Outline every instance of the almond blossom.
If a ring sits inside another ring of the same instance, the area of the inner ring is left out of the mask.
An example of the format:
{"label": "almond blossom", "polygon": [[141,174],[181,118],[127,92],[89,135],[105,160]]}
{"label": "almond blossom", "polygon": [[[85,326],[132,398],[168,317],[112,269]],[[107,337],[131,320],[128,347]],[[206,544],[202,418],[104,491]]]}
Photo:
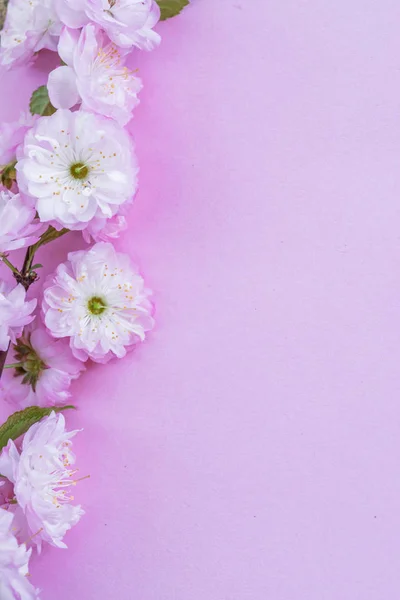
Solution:
{"label": "almond blossom", "polygon": [[134,46],[146,50],[151,50],[160,43],[160,36],[153,29],[160,17],[160,10],[156,0],[55,0],[56,10],[61,21],[70,28],[80,28],[86,25],[91,21],[99,25],[107,34],[110,39],[117,45],[123,48],[130,48]]}
{"label": "almond blossom", "polygon": [[55,274],[46,281],[42,306],[45,324],[54,337],[69,337],[72,350],[75,356],[81,360],[91,359],[97,362],[105,363],[114,356],[120,358],[126,355],[127,348],[145,339],[145,333],[153,328],[152,306],[148,298],[149,294],[136,267],[132,266],[128,256],[116,252],[112,244],[99,242],[87,251],[72,252],[68,256],[68,262],[59,265]]}
{"label": "almond blossom", "polygon": [[76,435],[77,431],[66,432],[64,415],[52,412],[49,416],[31,426],[23,439],[21,453],[11,439],[0,455],[0,473],[15,485],[13,492],[19,508],[23,514],[34,545],[40,550],[43,542],[47,542],[52,545],[61,548],[67,547],[63,540],[65,533],[79,521],[84,512],[79,505],[72,505],[73,497],[69,490],[77,483],[73,478],[77,470],[71,468],[76,459],[71,450],[71,439]]}
{"label": "almond blossom", "polygon": [[80,31],[66,28],[61,35],[58,50],[59,54],[65,65],[57,68],[49,74],[48,89],[50,100],[55,108],[71,108],[81,100],[83,109],[92,111],[114,119],[123,127],[132,117],[132,111],[139,101],[137,95],[142,87],[141,80],[125,66],[125,57],[123,52],[108,39],[104,33],[93,25],[89,24]]}
{"label": "almond blossom", "polygon": [[14,365],[11,369],[7,363],[1,379],[2,387],[1,395],[6,400],[17,405],[21,409],[28,406],[37,405],[42,407],[65,404],[71,396],[69,389],[73,380],[77,379],[84,368],[83,363],[74,357],[67,341],[63,339],[56,340],[49,335],[42,326],[35,328],[29,325],[8,354],[8,363]]}
{"label": "almond blossom", "polygon": [[32,550],[27,550],[25,544],[19,545],[17,540],[12,532],[13,526],[13,514],[4,509],[0,508],[0,596],[1,600],[33,600],[39,598],[39,593],[31,584],[28,579],[28,565]]}
{"label": "almond blossom", "polygon": [[62,25],[54,9],[53,0],[9,0],[4,28],[1,33],[0,64],[7,68],[27,63],[33,58],[35,53],[44,48],[51,50],[56,50],[59,36],[61,31]]}
{"label": "almond blossom", "polygon": [[36,307],[37,302],[36,298],[26,302],[26,291],[22,285],[18,284],[14,287],[4,281],[0,281],[0,351],[7,351],[10,341],[15,343],[17,338],[22,334],[23,327],[33,321],[34,317],[32,314]]}
{"label": "almond blossom", "polygon": [[120,206],[132,199],[137,187],[137,165],[132,142],[127,132],[112,121],[85,111],[73,112],[61,109],[51,116],[39,118],[32,129],[26,134],[23,146],[20,147],[17,158],[17,181],[22,191],[33,198],[41,221],[51,224],[57,228],[64,227],[75,230],[82,230],[94,219],[99,219],[105,227],[106,220],[118,213]]}
{"label": "almond blossom", "polygon": [[86,0],[86,12],[91,19],[102,27],[114,43],[122,47],[128,48],[134,46],[146,50],[151,50],[160,43],[160,36],[153,29],[158,22],[160,17],[160,8],[155,0]]}
{"label": "almond blossom", "polygon": [[22,199],[21,194],[13,194],[12,192],[0,190],[0,253],[3,253],[32,245],[38,240],[43,229],[43,225],[35,219],[35,209]]}

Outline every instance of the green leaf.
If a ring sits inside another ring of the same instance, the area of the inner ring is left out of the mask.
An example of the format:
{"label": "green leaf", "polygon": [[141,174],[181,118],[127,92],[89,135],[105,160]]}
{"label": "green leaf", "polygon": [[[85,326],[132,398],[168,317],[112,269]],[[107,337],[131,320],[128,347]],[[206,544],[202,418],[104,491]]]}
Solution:
{"label": "green leaf", "polygon": [[30,110],[31,114],[38,114],[42,116],[49,116],[55,113],[56,110],[51,103],[49,99],[47,87],[45,84],[33,92],[31,97],[30,104]]}
{"label": "green leaf", "polygon": [[185,6],[189,5],[189,0],[156,0],[161,10],[160,20],[165,20],[178,15],[182,10]]}
{"label": "green leaf", "polygon": [[31,268],[31,270],[36,270],[34,269],[42,268],[43,266],[42,264],[38,263],[34,265]]}
{"label": "green leaf", "polygon": [[0,450],[5,447],[10,439],[15,440],[22,435],[26,433],[31,426],[42,419],[44,416],[48,416],[53,411],[57,413],[69,409],[76,409],[71,405],[67,405],[69,406],[57,407],[41,408],[37,406],[31,406],[23,410],[12,414],[0,428]]}

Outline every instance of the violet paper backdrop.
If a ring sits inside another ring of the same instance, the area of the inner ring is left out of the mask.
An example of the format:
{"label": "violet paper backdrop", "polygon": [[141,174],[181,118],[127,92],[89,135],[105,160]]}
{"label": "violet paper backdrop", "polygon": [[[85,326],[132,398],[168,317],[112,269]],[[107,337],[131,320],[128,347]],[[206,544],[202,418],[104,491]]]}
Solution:
{"label": "violet paper backdrop", "polygon": [[[136,54],[145,88],[130,128],[136,138],[141,188],[129,218],[130,227],[116,246],[137,260],[155,294],[157,326],[147,341],[124,360],[93,367],[72,386],[78,413],[67,415],[68,427],[86,429],[74,442],[81,474],[92,476],[78,485],[75,496],[88,513],[67,536],[68,552],[46,547],[43,558],[32,561],[32,580],[43,589],[42,600],[382,600],[399,597],[400,527],[399,493],[400,283],[400,6],[397,0],[309,0],[196,0],[182,15],[158,27],[164,39],[157,52]],[[2,120],[15,119],[37,86],[45,82],[51,59],[44,57],[34,67],[2,75],[0,105]],[[84,247],[79,234],[70,235],[37,254],[47,273],[66,257],[67,250]]]}

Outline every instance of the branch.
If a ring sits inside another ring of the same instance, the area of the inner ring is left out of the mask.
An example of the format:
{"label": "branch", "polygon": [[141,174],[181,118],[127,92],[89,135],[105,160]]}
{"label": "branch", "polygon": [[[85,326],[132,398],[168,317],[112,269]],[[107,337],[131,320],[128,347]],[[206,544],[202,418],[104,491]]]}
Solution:
{"label": "branch", "polygon": [[0,379],[4,368],[4,367],[7,357],[8,352],[10,345],[9,343],[8,349],[4,351],[0,351]]}
{"label": "branch", "polygon": [[[27,291],[32,283],[37,280],[38,276],[36,272],[32,269],[32,265],[36,252],[41,246],[45,245],[67,233],[69,230],[65,228],[59,231],[50,225],[47,230],[43,233],[38,241],[27,249],[22,269],[20,271],[5,257],[1,255],[1,260],[12,270],[14,277],[18,283],[21,283]],[[4,369],[7,356],[10,345],[6,351],[0,351],[0,380]]]}
{"label": "branch", "polygon": [[14,275],[19,273],[18,269],[8,260],[7,255],[0,255],[0,260],[12,271]]}

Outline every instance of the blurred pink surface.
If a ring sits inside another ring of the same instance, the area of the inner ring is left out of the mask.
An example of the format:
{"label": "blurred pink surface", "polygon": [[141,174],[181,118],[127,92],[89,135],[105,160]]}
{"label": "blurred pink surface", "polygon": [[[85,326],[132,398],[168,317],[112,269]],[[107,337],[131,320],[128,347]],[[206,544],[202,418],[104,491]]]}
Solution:
{"label": "blurred pink surface", "polygon": [[[399,495],[400,281],[400,5],[398,0],[284,0],[198,0],[180,17],[158,27],[164,40],[158,52],[136,54],[145,87],[132,127],[141,168],[141,189],[130,215],[130,228],[117,245],[138,261],[156,295],[157,327],[147,342],[125,360],[91,368],[72,388],[79,411],[68,416],[69,426],[85,428],[75,442],[81,473],[92,475],[75,492],[88,513],[67,538],[69,552],[48,548],[32,566],[32,580],[43,589],[42,600],[391,600],[399,597],[400,525]],[[42,58],[36,67],[2,76],[1,118],[16,118],[36,86],[45,81],[49,62]],[[77,233],[54,244],[54,251],[38,255],[48,271],[65,258],[68,249],[85,246]]]}

